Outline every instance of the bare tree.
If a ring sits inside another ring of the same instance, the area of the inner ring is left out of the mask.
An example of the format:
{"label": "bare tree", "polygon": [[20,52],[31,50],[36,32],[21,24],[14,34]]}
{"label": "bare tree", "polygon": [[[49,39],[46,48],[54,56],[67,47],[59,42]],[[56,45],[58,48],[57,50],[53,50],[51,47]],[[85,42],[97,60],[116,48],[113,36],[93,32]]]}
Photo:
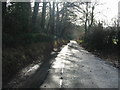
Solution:
{"label": "bare tree", "polygon": [[2,19],[3,29],[4,31],[5,24],[4,21],[5,23],[5,19],[6,9],[6,2],[2,2]]}
{"label": "bare tree", "polygon": [[94,19],[95,15],[95,10],[96,6],[100,5],[99,4],[96,0],[95,2],[88,2],[78,3],[76,4],[75,2],[74,7],[74,9],[78,12],[79,12],[81,16],[79,16],[80,22],[81,20],[84,25],[85,35],[85,39],[87,37],[88,33],[89,33],[92,26],[93,26],[94,21],[95,17]]}
{"label": "bare tree", "polygon": [[39,2],[35,2],[33,14],[32,18],[32,22],[33,30],[35,29],[36,21],[38,13],[39,7]]}
{"label": "bare tree", "polygon": [[51,11],[51,22],[50,29],[51,27],[50,31],[51,29],[51,34],[55,35],[54,34],[55,26],[54,27],[55,23],[55,2],[53,2],[52,5],[53,5]]}
{"label": "bare tree", "polygon": [[43,2],[42,12],[41,21],[41,27],[44,31],[45,27],[45,22],[46,12],[46,8],[47,2]]}

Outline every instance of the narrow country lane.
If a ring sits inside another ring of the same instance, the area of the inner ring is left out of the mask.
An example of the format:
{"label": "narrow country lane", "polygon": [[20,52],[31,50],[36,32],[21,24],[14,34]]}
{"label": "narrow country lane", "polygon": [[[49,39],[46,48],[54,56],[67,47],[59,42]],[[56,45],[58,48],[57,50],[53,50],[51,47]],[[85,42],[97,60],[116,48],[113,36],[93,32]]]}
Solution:
{"label": "narrow country lane", "polygon": [[41,84],[40,88],[118,88],[118,69],[106,63],[104,62],[106,61],[99,59],[101,58],[96,57],[92,54],[85,50],[81,47],[78,45],[76,41],[70,41],[59,53],[52,64],[49,70],[49,73],[46,79],[42,85]]}

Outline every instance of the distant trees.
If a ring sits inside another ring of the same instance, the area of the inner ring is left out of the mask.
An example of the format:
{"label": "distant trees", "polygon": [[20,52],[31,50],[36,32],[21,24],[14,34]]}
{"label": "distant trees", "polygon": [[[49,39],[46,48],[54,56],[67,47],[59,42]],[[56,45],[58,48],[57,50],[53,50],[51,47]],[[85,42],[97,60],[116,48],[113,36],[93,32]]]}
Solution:
{"label": "distant trees", "polygon": [[[34,2],[34,6],[32,8],[30,2],[9,2],[9,4],[8,5],[5,1],[3,4],[3,11],[2,9],[3,15],[3,38],[3,44],[8,45],[8,43],[12,45],[15,44],[15,45],[19,43],[19,42],[24,43],[22,42],[26,43],[34,41],[33,38],[34,38],[36,42],[36,38],[38,39],[39,35],[41,38],[45,36],[46,37],[47,37],[51,40],[58,38],[70,39],[72,35],[72,31],[71,31],[74,25],[72,23],[74,15],[75,15],[73,11],[70,11],[70,8],[72,8],[72,3],[68,2],[60,3],[62,2]],[[10,37],[9,39],[7,38]]]}
{"label": "distant trees", "polygon": [[[102,49],[110,47],[116,46],[116,43],[120,41],[119,38],[119,28],[118,26],[118,30],[116,24],[117,22],[115,22],[115,26],[111,26],[105,27],[103,26],[102,22],[97,23],[96,20],[95,15],[99,12],[95,12],[95,8],[99,5],[100,5],[97,1],[93,2],[90,2],[86,1],[88,2],[72,3],[73,8],[75,13],[79,14],[79,16],[77,15],[79,18],[78,18],[80,22],[81,27],[82,26],[84,25],[84,42],[87,43],[87,47],[91,47],[97,49]],[[118,43],[117,45],[119,45]]]}
{"label": "distant trees", "polygon": [[90,33],[89,33],[87,41],[86,40],[87,46],[85,46],[93,49],[103,50],[101,49],[115,48],[116,46],[116,48],[120,45],[116,42],[119,42],[119,37],[118,39],[119,35],[118,36],[119,30],[118,32],[117,27],[113,26],[104,27],[102,23],[102,22],[97,23],[99,24],[94,25],[91,29]]}
{"label": "distant trees", "polygon": [[[73,23],[75,19],[74,20],[75,16],[75,12],[74,14],[73,9],[72,3],[68,2],[64,2],[61,6],[62,6],[62,8],[58,10],[57,8],[58,15],[57,13],[57,18],[56,21],[57,19],[56,25],[57,25],[56,29],[57,27],[58,37],[60,38],[64,37],[62,38],[68,38],[68,39],[72,38],[72,30],[74,29],[72,29],[74,25],[73,25],[72,21]],[[57,6],[58,8],[58,3]]]}
{"label": "distant trees", "polygon": [[[9,5],[4,2],[2,8],[3,6],[3,30],[4,28],[3,35],[4,37],[3,42],[7,40],[9,35],[10,38],[11,36],[11,40],[9,42],[14,42],[14,37],[18,37],[22,42],[23,39],[23,42],[25,38],[29,40],[27,41],[33,40],[33,36],[35,39],[35,37],[44,36],[48,38],[52,38],[52,40],[57,39],[63,38],[64,39],[74,39],[73,37],[73,33],[76,26],[77,28],[77,25],[75,25],[76,21],[79,19],[81,27],[85,26],[84,27],[84,31],[85,33],[84,38],[85,36],[84,41],[87,42],[91,41],[90,39],[95,27],[96,29],[100,28],[98,24],[96,23],[95,22],[95,9],[99,3],[97,2],[83,2],[79,3],[73,2],[34,2],[34,6],[32,8],[30,2],[23,2],[25,3],[19,2],[10,2],[10,4]],[[110,39],[111,38],[115,35],[111,34],[109,36],[109,41],[109,43],[112,42]],[[119,44],[119,32],[118,35],[118,42]],[[115,28],[108,28],[112,30]],[[115,32],[110,32],[109,30],[109,33],[114,33]]]}
{"label": "distant trees", "polygon": [[[38,29],[38,27],[40,27],[39,30],[36,31],[39,31],[43,33],[49,34],[50,35],[54,37],[52,38],[56,37],[59,38],[63,38],[64,34],[67,30],[64,30],[68,27],[70,26],[68,25],[72,26],[69,24],[73,24],[71,22],[73,21],[70,21],[74,18],[73,17],[72,15],[74,14],[71,10],[70,12],[71,3],[65,2],[64,3],[58,2],[41,2],[42,7],[40,6],[39,5],[39,9],[41,9],[41,13],[38,13],[37,19],[36,22],[37,20],[36,24],[37,24],[36,28]],[[35,7],[36,7],[36,3],[34,6],[34,10],[36,10]],[[34,12],[33,10],[33,15],[34,17],[34,13],[36,15]],[[34,27],[35,22],[33,25]],[[33,20],[35,20],[34,18]]]}
{"label": "distant trees", "polygon": [[92,2],[86,1],[85,2],[77,3],[74,4],[74,9],[80,14],[79,18],[80,20],[80,24],[81,22],[84,26],[85,34],[85,42],[87,39],[87,37],[90,32],[91,27],[92,27],[95,22],[94,23],[95,19],[94,16],[95,18],[95,8],[100,4],[96,1]]}

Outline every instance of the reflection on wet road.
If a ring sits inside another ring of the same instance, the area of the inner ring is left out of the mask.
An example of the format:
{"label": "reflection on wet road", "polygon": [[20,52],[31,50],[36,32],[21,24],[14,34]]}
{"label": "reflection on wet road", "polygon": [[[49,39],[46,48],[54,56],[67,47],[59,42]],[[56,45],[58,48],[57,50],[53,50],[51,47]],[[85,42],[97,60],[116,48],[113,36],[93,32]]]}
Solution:
{"label": "reflection on wet road", "polygon": [[81,47],[78,45],[76,41],[70,41],[59,53],[55,59],[55,60],[51,66],[50,70],[49,68],[49,73],[46,79],[42,85],[41,84],[40,88],[118,88],[118,70],[115,68],[107,64],[102,60],[101,59],[96,57],[92,54],[85,50]]}

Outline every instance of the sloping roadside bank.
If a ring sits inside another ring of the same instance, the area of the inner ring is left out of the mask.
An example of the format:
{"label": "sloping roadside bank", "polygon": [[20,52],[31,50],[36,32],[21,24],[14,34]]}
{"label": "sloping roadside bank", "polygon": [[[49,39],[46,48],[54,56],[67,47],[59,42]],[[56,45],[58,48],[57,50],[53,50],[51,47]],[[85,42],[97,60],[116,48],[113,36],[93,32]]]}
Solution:
{"label": "sloping roadside bank", "polygon": [[[47,54],[43,56],[45,56],[43,60],[42,61],[44,62],[41,62],[41,60],[38,60],[31,64],[26,67],[17,74],[14,78],[15,79],[13,79],[3,88],[28,88],[32,87],[30,88],[35,88],[39,87],[40,83],[41,85],[42,83],[46,77],[48,73],[48,70],[52,62],[52,60],[51,62],[52,58],[54,58],[60,50],[60,49],[62,45],[67,43],[66,41],[62,42],[64,41],[58,41],[60,42],[57,41],[58,44],[56,45],[53,52],[49,52],[52,54]],[[47,50],[46,52],[49,50],[45,49]]]}
{"label": "sloping roadside bank", "polygon": [[[34,64],[41,63],[43,62],[45,58],[48,58],[45,56],[49,56],[51,52],[52,49],[51,42],[45,42],[41,43],[33,43],[29,45],[17,47],[11,48],[3,48],[2,65],[2,79],[3,77],[2,82],[3,82],[2,85],[3,88],[7,88],[9,87],[9,83],[11,83],[12,80],[15,82],[12,82],[14,87],[15,85],[16,87],[16,85],[18,81],[17,81],[13,80],[16,76],[19,76],[15,79],[17,80],[19,79],[22,80],[20,79],[21,77],[25,76],[24,74],[22,74],[23,76],[19,75],[22,71],[21,70],[25,68],[27,70],[24,70],[25,72],[26,75],[26,73],[26,71],[30,69],[30,66],[31,68]],[[27,78],[28,74],[27,76],[23,78]]]}

